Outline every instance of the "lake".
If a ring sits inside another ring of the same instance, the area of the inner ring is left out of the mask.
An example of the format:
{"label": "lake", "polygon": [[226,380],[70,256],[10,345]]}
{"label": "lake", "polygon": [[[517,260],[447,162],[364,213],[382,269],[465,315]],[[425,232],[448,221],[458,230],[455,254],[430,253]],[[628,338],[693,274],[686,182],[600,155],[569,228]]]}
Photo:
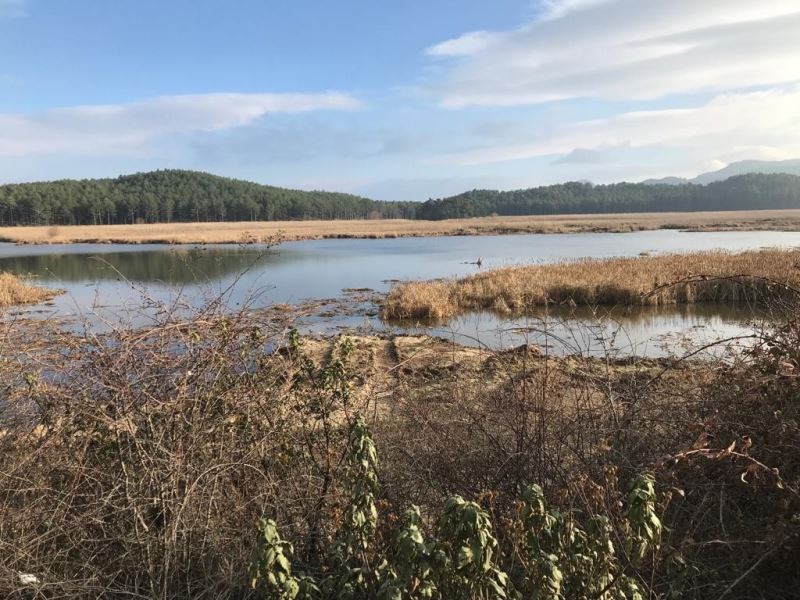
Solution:
{"label": "lake", "polygon": [[[66,290],[49,306],[26,309],[31,315],[81,317],[101,329],[109,324],[143,325],[168,310],[188,311],[221,296],[231,310],[245,305],[257,308],[278,304],[347,297],[347,289],[387,291],[394,280],[456,277],[478,272],[479,267],[472,263],[481,258],[482,269],[535,262],[546,263],[577,259],[719,249],[735,250],[800,246],[800,232],[684,232],[662,230],[627,233],[569,234],[407,238],[373,240],[351,239],[289,242],[273,249],[257,246],[187,246],[90,244],[25,246],[0,243],[0,271],[33,275],[40,284]],[[384,331],[423,331],[492,347],[515,345],[524,341],[547,343],[560,353],[576,349],[595,351],[612,339],[620,351],[655,355],[663,352],[666,337],[703,341],[716,336],[729,337],[751,330],[752,313],[745,309],[714,305],[605,312],[551,310],[539,318],[503,319],[487,314],[461,316],[446,325],[430,328],[382,323],[363,293],[349,314],[313,315],[302,322],[304,331],[327,332],[353,328]]]}

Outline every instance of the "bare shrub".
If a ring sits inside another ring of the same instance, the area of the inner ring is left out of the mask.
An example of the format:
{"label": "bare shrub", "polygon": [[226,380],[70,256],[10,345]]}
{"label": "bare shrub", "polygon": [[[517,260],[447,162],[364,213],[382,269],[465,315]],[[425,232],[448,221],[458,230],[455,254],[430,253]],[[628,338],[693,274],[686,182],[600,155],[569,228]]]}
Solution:
{"label": "bare shrub", "polygon": [[[332,443],[315,437],[317,424],[331,419],[314,417],[333,392],[320,382],[317,394],[307,392],[325,374],[311,364],[300,365],[291,353],[273,352],[286,341],[257,321],[238,315],[218,316],[81,340],[65,335],[55,341],[63,350],[48,354],[4,346],[2,364],[24,370],[24,375],[12,378],[0,398],[0,585],[3,597],[28,597],[17,575],[35,573],[45,595],[77,597],[132,595],[156,598],[210,596],[223,598],[249,595],[245,568],[251,554],[250,526],[267,513],[306,536],[318,521],[319,497],[331,492],[333,475],[317,465],[339,468]],[[303,430],[307,421],[313,422],[313,429]],[[304,369],[302,382],[295,378]]]}
{"label": "bare shrub", "polygon": [[[224,316],[208,310],[187,321],[168,320],[151,329],[115,331],[105,336],[73,336],[39,325],[6,324],[0,347],[0,595],[11,598],[45,597],[245,598],[256,596],[246,569],[252,558],[293,543],[293,569],[281,571],[286,583],[301,575],[323,583],[344,564],[349,575],[340,584],[364,599],[383,587],[376,570],[384,553],[394,557],[398,529],[447,544],[442,555],[456,565],[458,544],[474,534],[480,564],[467,561],[433,583],[461,598],[469,585],[521,589],[551,567],[537,552],[551,547],[572,558],[592,548],[607,583],[586,585],[576,559],[556,564],[572,576],[564,590],[592,589],[592,597],[602,597],[622,575],[648,597],[790,598],[796,589],[800,530],[798,492],[800,327],[796,324],[797,304],[789,299],[774,307],[775,323],[750,351],[725,360],[552,357],[528,346],[504,352],[469,351],[431,340],[432,354],[409,349],[397,340],[305,340],[248,312]],[[632,541],[648,532],[641,519],[633,532],[627,483],[652,468],[656,479],[638,482],[650,515],[662,516],[665,524],[657,550],[644,552]],[[366,358],[378,348],[398,355],[391,373],[370,373]],[[367,415],[380,463],[375,464],[370,447],[353,441],[359,414]],[[425,572],[425,563],[391,564],[393,582]],[[571,540],[591,532],[591,539],[612,541],[616,557]],[[556,537],[528,534],[549,514]],[[389,392],[378,393],[369,377],[377,377]],[[444,505],[453,519],[436,523]],[[541,501],[549,506],[546,515],[532,510]],[[470,519],[472,530],[460,528],[461,518]],[[263,525],[259,540],[252,533],[257,522]]]}

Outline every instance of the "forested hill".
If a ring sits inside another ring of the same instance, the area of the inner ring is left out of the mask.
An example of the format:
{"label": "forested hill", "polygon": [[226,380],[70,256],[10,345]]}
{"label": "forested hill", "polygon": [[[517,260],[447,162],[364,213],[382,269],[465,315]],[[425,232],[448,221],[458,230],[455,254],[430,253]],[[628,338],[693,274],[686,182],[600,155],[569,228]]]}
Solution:
{"label": "forested hill", "polygon": [[153,172],[122,176],[115,179],[67,180],[38,183],[0,185],[0,225],[103,224],[172,222],[322,219],[413,218],[418,202],[382,202],[348,194],[319,191],[300,191],[257,184],[193,171],[162,170]]}
{"label": "forested hill", "polygon": [[786,174],[745,174],[705,185],[690,184],[676,185],[656,185],[641,183],[623,183],[604,185],[577,182],[511,191],[475,190],[447,198],[426,201],[417,209],[416,218],[431,220],[485,216],[496,214],[500,216],[595,213],[648,212],[800,208],[800,177]]}
{"label": "forested hill", "polygon": [[499,215],[504,216],[586,213],[649,212],[800,208],[800,177],[786,174],[747,174],[708,184],[658,185],[635,183],[600,185],[569,183],[512,191],[475,190],[451,197],[423,202],[383,202],[348,194],[320,191],[301,191],[263,185],[191,171],[163,170],[108,179],[76,180],[0,185],[0,225],[43,225],[149,223],[162,222],[401,218],[433,220]]}

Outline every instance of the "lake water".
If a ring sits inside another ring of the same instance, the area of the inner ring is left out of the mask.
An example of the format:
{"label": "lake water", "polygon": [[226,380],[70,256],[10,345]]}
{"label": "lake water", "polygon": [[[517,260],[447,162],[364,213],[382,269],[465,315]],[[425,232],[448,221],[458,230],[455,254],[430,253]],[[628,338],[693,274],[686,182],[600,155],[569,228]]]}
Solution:
{"label": "lake water", "polygon": [[[40,284],[66,290],[50,306],[31,309],[41,316],[81,316],[101,327],[103,323],[145,324],[167,310],[191,310],[221,295],[229,308],[247,305],[255,308],[277,304],[342,297],[347,289],[365,288],[384,293],[395,280],[445,278],[476,273],[479,267],[469,263],[481,259],[483,269],[516,264],[545,263],[589,257],[634,256],[644,252],[659,253],[718,249],[741,250],[765,247],[800,247],[800,232],[683,232],[661,230],[618,234],[509,235],[505,236],[414,238],[371,240],[318,240],[286,243],[271,249],[255,246],[179,246],[91,244],[27,246],[0,243],[0,270],[35,277]],[[549,312],[546,319],[503,320],[491,315],[465,315],[431,332],[471,343],[482,343],[495,347],[542,340],[542,329],[548,330],[547,340],[570,337],[575,324],[588,324],[597,329],[580,328],[586,338],[616,336],[615,343],[626,352],[657,354],[664,335],[729,336],[749,330],[750,312],[716,305],[654,310],[616,311],[598,326],[599,314]],[[323,332],[344,328],[397,329],[395,325],[382,324],[362,298],[363,312],[306,319],[304,329]],[[587,339],[576,345],[593,346],[598,340]],[[569,350],[570,344],[560,343],[557,348]]]}

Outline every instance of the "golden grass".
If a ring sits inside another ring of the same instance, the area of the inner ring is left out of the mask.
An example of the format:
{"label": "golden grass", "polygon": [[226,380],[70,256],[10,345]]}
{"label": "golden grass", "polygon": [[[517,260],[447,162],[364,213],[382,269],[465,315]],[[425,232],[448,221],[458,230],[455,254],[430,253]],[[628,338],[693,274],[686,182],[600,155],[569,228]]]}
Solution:
{"label": "golden grass", "polygon": [[773,294],[779,291],[770,281],[781,282],[795,287],[800,286],[800,250],[763,250],[734,254],[722,251],[632,258],[620,258],[600,260],[590,259],[546,265],[526,265],[497,269],[464,278],[445,281],[409,282],[399,284],[390,291],[383,308],[383,317],[391,319],[419,318],[445,319],[469,310],[490,310],[502,313],[520,313],[541,305],[567,303],[581,305],[657,305],[702,302],[732,302],[755,301],[764,294]]}
{"label": "golden grass", "polygon": [[59,292],[49,289],[29,284],[13,274],[7,273],[0,273],[0,307],[27,304],[34,304],[46,301],[56,296]]}
{"label": "golden grass", "polygon": [[800,230],[800,210],[605,214],[505,217],[491,217],[438,221],[382,220],[298,221],[207,223],[181,223],[138,225],[9,227],[0,228],[0,241],[28,244],[95,242],[104,243],[240,243],[272,239],[279,235],[285,240],[336,238],[383,238],[452,235],[476,235],[526,233],[619,232],[668,228],[699,230]]}

